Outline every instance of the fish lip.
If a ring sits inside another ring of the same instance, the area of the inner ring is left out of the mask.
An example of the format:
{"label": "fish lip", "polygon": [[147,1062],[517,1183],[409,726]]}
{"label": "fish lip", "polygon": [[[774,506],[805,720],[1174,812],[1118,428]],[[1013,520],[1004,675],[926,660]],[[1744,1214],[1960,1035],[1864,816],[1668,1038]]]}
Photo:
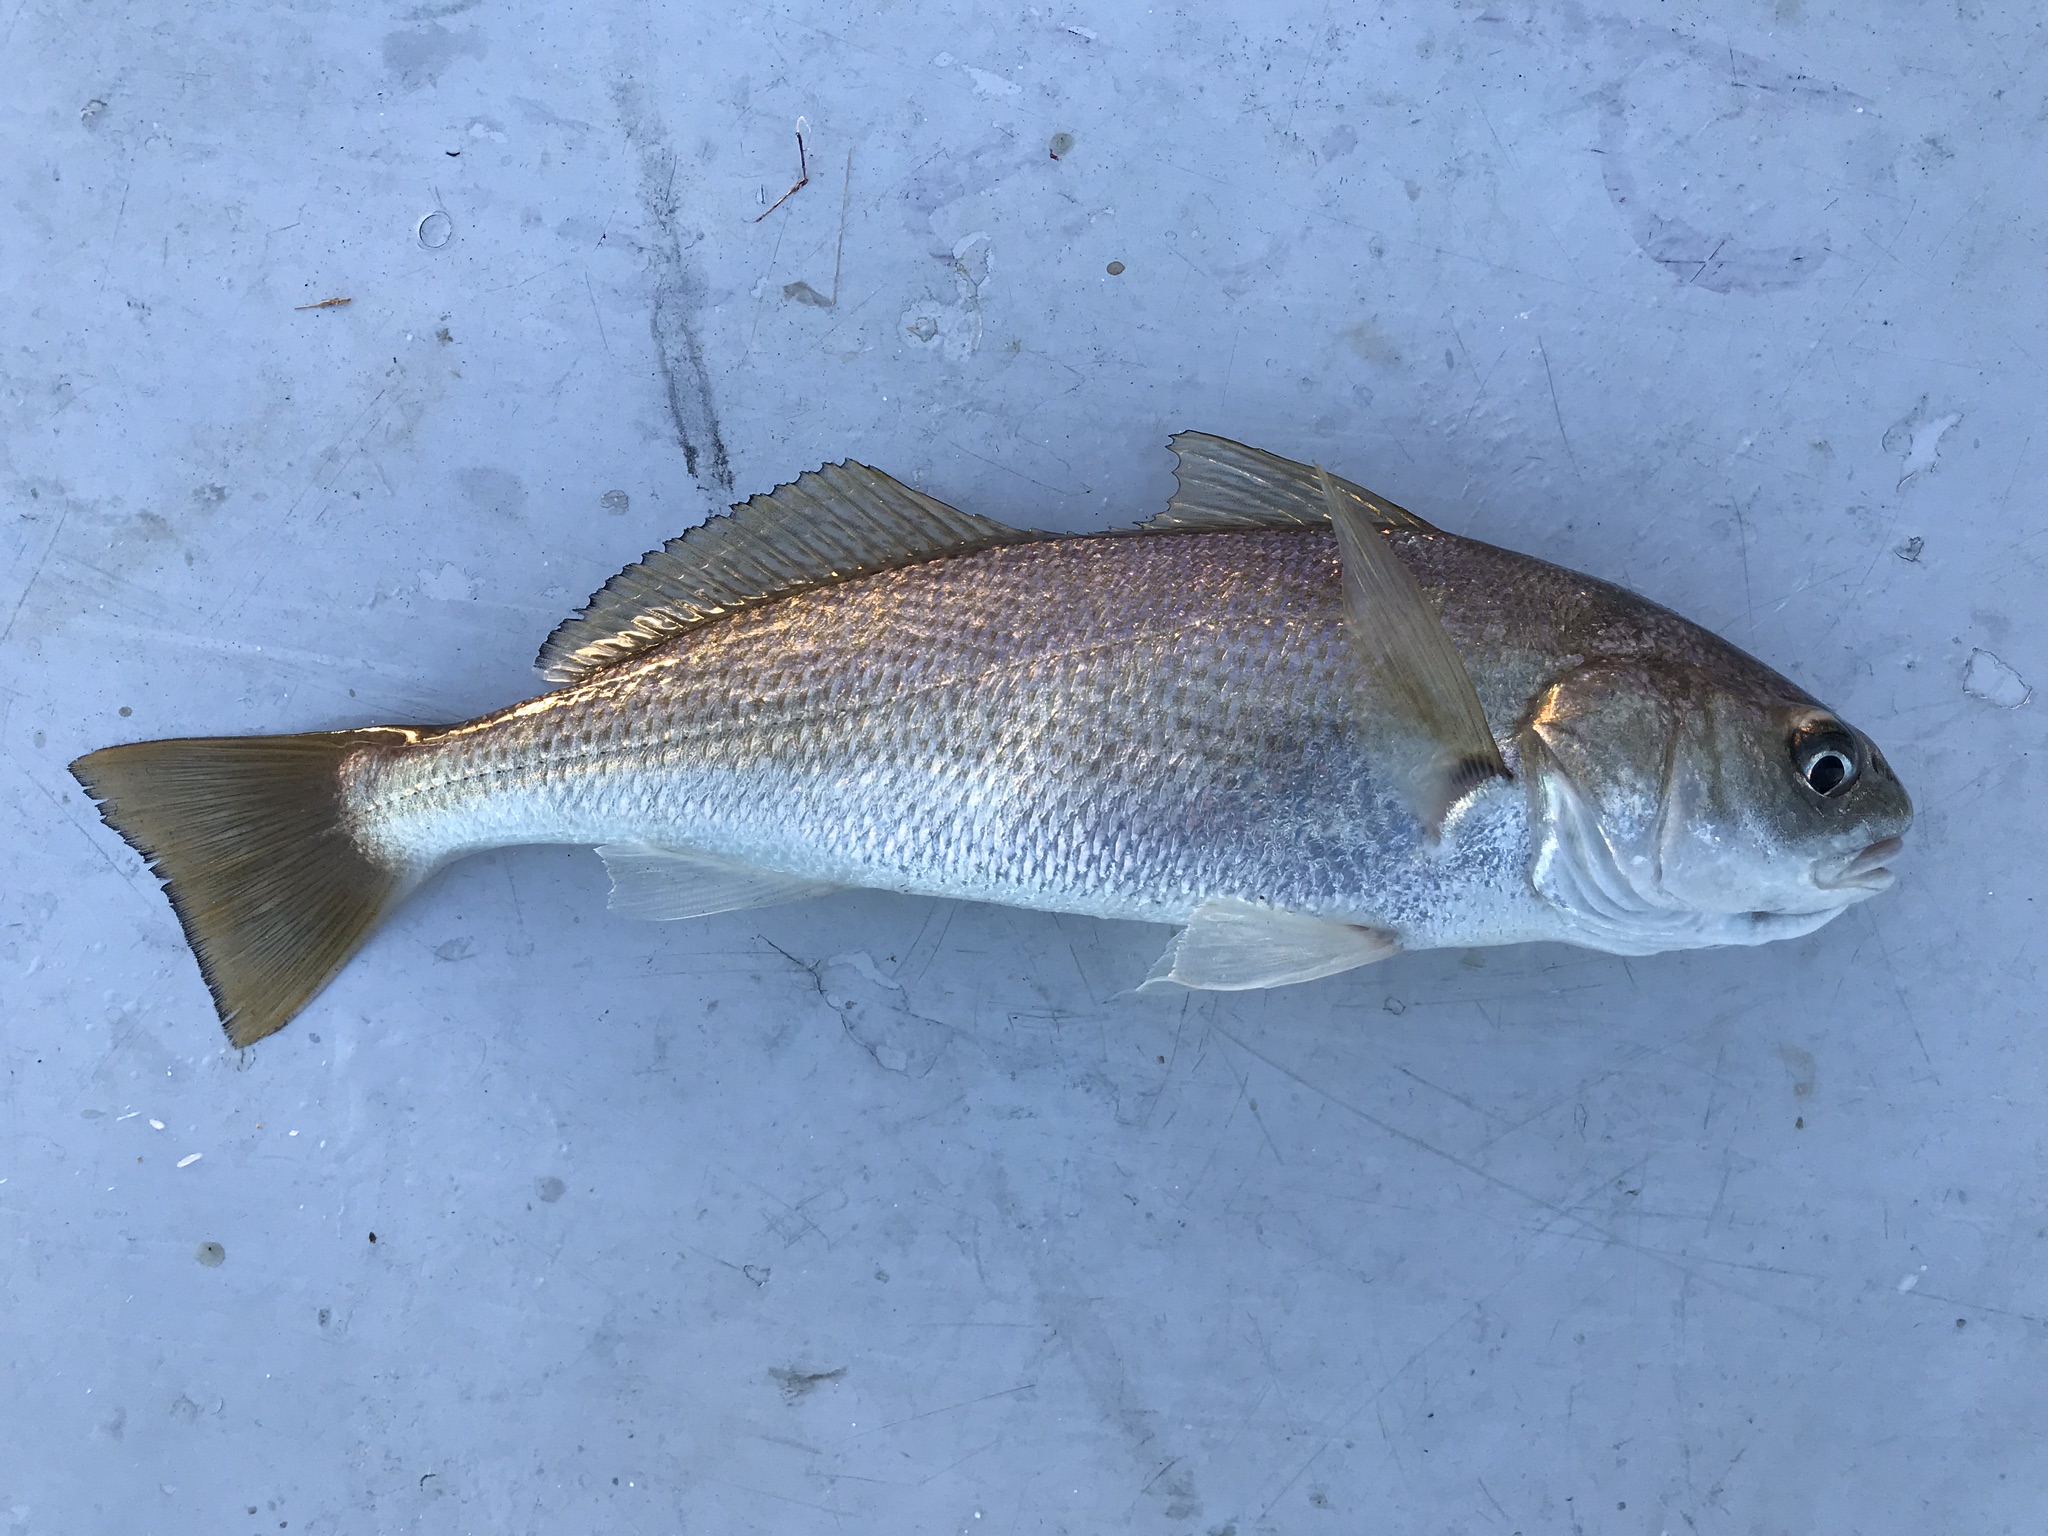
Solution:
{"label": "fish lip", "polygon": [[1886,861],[1896,856],[1903,848],[1903,839],[1893,836],[1876,841],[1826,875],[1816,873],[1815,884],[1823,890],[1851,890],[1875,893],[1888,889],[1896,879],[1895,873],[1886,866]]}

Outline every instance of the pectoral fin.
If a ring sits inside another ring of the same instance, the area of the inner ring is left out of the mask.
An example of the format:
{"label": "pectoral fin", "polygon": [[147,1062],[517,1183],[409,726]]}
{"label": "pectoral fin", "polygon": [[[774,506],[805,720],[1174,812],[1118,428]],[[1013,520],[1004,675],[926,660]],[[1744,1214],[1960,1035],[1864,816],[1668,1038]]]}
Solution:
{"label": "pectoral fin", "polygon": [[1318,465],[1316,472],[1340,551],[1345,602],[1351,632],[1390,708],[1405,721],[1415,748],[1395,769],[1401,795],[1433,838],[1439,835],[1447,812],[1460,799],[1492,778],[1512,778],[1489,728],[1478,695],[1435,610],[1365,504],[1346,492]]}
{"label": "pectoral fin", "polygon": [[1310,981],[1382,960],[1399,951],[1398,939],[1383,930],[1295,913],[1238,900],[1222,899],[1203,903],[1167,950],[1140,990],[1154,990],[1168,983],[1204,990],[1250,990]]}
{"label": "pectoral fin", "polygon": [[608,907],[623,916],[656,921],[677,920],[804,899],[835,891],[835,886],[700,853],[640,845],[613,845],[597,848],[613,881]]}

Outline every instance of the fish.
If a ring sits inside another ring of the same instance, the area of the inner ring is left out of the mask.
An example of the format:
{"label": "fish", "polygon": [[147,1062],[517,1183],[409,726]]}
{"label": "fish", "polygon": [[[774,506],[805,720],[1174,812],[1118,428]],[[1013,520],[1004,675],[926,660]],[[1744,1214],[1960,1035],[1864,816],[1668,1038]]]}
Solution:
{"label": "fish", "polygon": [[1785,677],[1715,634],[1620,586],[1448,532],[1332,473],[1199,431],[1173,436],[1177,486],[1165,511],[1129,529],[1055,536],[957,510],[853,459],[827,465],[711,518],[626,568],[549,636],[537,660],[549,691],[462,724],[150,741],[106,747],[71,764],[105,820],[161,878],[232,1044],[242,1048],[284,1027],[359,950],[384,917],[439,870],[470,853],[526,844],[588,844],[608,865],[614,911],[674,921],[858,888],[1174,926],[1161,961],[1134,989],[1245,990],[1311,982],[1410,951],[1556,941],[1624,956],[1803,936],[1887,887],[1913,813],[1907,793],[1872,739]]}

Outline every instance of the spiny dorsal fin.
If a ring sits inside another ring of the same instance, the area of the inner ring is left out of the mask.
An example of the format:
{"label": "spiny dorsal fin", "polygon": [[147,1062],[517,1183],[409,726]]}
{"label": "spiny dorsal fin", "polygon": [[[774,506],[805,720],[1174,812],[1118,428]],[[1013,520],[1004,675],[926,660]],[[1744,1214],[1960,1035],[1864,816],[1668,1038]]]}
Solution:
{"label": "spiny dorsal fin", "polygon": [[682,631],[775,599],[875,573],[1045,537],[955,509],[851,459],[819,469],[712,518],[623,570],[547,638],[536,663],[548,681],[568,683],[660,644]]}
{"label": "spiny dorsal fin", "polygon": [[[1140,526],[1143,532],[1206,532],[1238,529],[1328,527],[1328,508],[1316,469],[1212,434],[1189,431],[1174,435],[1169,442],[1177,457],[1177,487],[1167,509]],[[1381,528],[1426,533],[1437,530],[1412,513],[1341,478],[1336,484],[1354,497]]]}

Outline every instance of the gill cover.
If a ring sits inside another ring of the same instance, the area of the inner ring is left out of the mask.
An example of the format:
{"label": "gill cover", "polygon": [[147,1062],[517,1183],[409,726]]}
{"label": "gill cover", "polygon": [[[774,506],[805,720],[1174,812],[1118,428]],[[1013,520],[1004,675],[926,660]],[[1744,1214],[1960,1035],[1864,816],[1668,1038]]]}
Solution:
{"label": "gill cover", "polygon": [[1630,659],[1596,661],[1577,667],[1545,691],[1522,736],[1536,837],[1531,879],[1537,891],[1565,918],[1573,942],[1614,953],[1645,954],[1678,948],[1761,943],[1811,932],[1842,910],[1804,880],[1809,861],[1774,845],[1759,807],[1728,791],[1719,760],[1739,745],[1719,713],[1710,681],[1683,663]]}

